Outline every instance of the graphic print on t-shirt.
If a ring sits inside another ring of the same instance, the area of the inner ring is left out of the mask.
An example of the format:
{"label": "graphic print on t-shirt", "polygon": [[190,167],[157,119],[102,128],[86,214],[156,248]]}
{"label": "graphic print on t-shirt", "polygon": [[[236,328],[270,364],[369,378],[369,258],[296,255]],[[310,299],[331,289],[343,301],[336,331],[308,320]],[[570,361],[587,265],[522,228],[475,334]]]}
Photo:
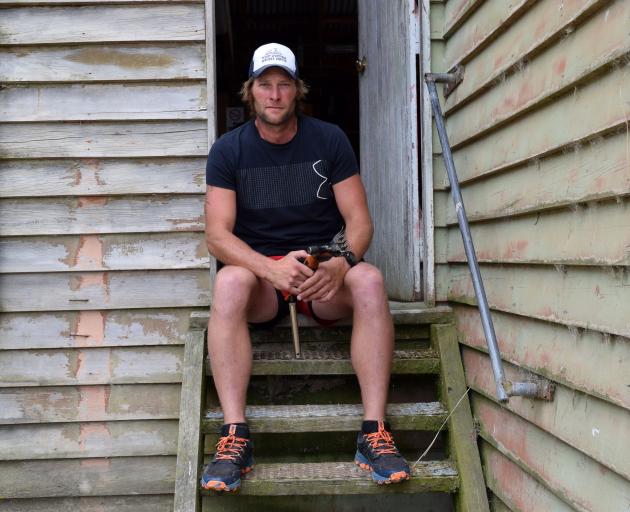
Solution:
{"label": "graphic print on t-shirt", "polygon": [[317,199],[327,199],[330,197],[322,197],[319,192],[322,192],[322,188],[323,186],[328,180],[327,176],[324,175],[319,172],[318,171],[317,166],[322,166],[322,160],[319,160],[314,163],[313,163],[312,167],[316,174],[322,178],[324,179],[318,188],[316,195]]}
{"label": "graphic print on t-shirt", "polygon": [[238,169],[237,174],[237,200],[240,207],[251,209],[259,209],[304,206],[323,199],[330,199],[332,194],[329,176],[329,165],[327,160],[320,160],[277,166]]}

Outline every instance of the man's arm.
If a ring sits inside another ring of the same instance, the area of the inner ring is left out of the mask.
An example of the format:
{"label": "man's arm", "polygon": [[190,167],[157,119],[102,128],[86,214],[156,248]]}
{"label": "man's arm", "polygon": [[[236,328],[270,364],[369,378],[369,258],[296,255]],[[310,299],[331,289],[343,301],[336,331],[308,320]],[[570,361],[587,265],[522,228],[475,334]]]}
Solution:
{"label": "man's arm", "polygon": [[[365,189],[359,175],[356,174],[334,185],[333,189],[338,208],[345,222],[345,233],[349,248],[355,255],[357,259],[361,259],[369,247],[373,233],[373,224],[369,213]],[[313,277],[308,279],[299,287],[300,293],[298,297],[302,300],[317,300],[323,302],[329,301],[342,286],[345,273],[351,268],[345,258],[337,257],[320,264],[318,270]]]}
{"label": "man's arm", "polygon": [[344,220],[346,227],[345,233],[349,248],[354,253],[358,260],[362,258],[369,246],[373,235],[373,225],[368,208],[366,192],[359,175],[356,174],[334,185],[333,189],[338,208]]}
{"label": "man's arm", "polygon": [[296,258],[308,256],[305,251],[294,251],[281,260],[274,261],[255,251],[248,245],[233,234],[236,217],[236,194],[233,190],[212,186],[207,186],[205,203],[206,235],[206,241],[209,252],[224,264],[234,265],[246,268],[259,277],[268,280],[276,288],[296,293],[295,287],[313,274],[312,270],[298,262]]}

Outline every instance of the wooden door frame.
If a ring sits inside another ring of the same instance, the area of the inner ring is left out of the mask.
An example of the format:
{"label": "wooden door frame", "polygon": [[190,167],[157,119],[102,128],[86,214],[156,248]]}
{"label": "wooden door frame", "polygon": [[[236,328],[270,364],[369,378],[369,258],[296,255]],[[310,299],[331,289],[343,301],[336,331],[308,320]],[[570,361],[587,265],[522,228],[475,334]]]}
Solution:
{"label": "wooden door frame", "polygon": [[[216,90],[217,86],[216,73],[216,31],[215,0],[205,0],[205,45],[206,69],[207,91],[207,129],[208,151],[209,151],[217,137],[217,97]],[[210,280],[210,290],[212,291],[216,274],[216,259],[210,254],[209,264]],[[212,300],[212,292],[210,300]]]}
{"label": "wooden door frame", "polygon": [[423,293],[423,301],[426,306],[431,307],[435,305],[435,258],[434,235],[434,209],[432,128],[432,113],[428,90],[424,80],[424,73],[431,72],[430,0],[418,0],[418,5],[422,7],[419,14],[420,20],[419,54],[420,58],[420,114],[419,131],[421,163],[420,167],[422,219],[424,235],[422,271]]}

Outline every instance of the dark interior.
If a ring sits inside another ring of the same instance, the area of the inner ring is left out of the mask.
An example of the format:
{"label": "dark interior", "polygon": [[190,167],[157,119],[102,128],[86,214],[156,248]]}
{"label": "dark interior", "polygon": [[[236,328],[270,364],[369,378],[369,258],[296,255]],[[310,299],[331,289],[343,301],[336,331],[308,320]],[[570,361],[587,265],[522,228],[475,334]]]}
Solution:
{"label": "dark interior", "polygon": [[252,53],[260,45],[271,42],[277,42],[290,47],[296,55],[300,74],[310,88],[305,107],[305,113],[339,125],[346,132],[359,158],[359,112],[358,77],[355,65],[358,49],[357,10],[357,0],[218,0],[216,4],[218,131],[220,135],[241,124],[249,118],[246,109],[240,110],[243,106],[238,95],[241,83],[246,80]]}

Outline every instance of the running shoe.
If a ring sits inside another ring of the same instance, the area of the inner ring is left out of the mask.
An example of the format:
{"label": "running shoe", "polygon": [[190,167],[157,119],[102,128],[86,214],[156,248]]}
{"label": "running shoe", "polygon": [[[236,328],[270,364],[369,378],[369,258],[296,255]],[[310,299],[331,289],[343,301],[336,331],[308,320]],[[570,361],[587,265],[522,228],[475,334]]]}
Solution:
{"label": "running shoe", "polygon": [[228,424],[222,426],[220,437],[213,460],[206,466],[201,479],[201,485],[204,489],[216,491],[231,492],[237,491],[241,485],[241,475],[250,471],[254,468],[253,449],[253,443],[249,438],[250,434],[247,425],[241,424]]}
{"label": "running shoe", "polygon": [[379,484],[386,484],[402,482],[410,478],[411,472],[407,463],[401,455],[395,444],[388,423],[381,421],[377,421],[373,432],[360,432],[357,441],[357,449],[354,462],[363,469],[370,470],[374,481]]}

